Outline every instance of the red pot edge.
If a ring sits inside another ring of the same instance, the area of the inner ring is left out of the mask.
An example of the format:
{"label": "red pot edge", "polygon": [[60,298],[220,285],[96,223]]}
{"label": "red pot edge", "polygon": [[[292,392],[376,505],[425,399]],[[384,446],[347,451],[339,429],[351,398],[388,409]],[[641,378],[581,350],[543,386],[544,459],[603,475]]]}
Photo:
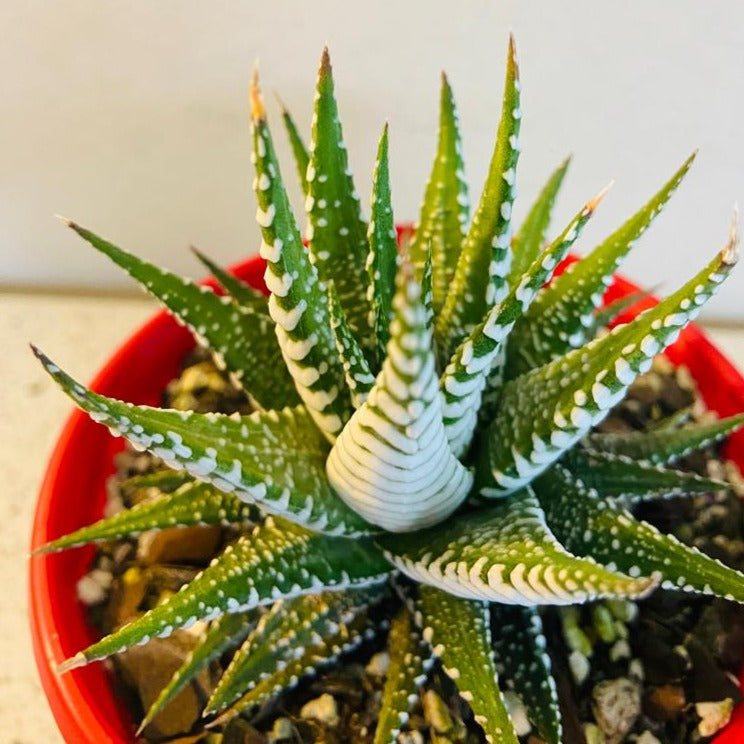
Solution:
{"label": "red pot edge", "polygon": [[[110,676],[102,664],[94,664],[63,675],[57,674],[57,665],[65,658],[60,648],[48,577],[47,556],[32,556],[29,563],[29,612],[34,654],[43,689],[63,738],[70,744],[105,741],[115,744],[128,744],[133,740],[135,727],[128,712],[114,699]],[[744,410],[744,377],[694,324],[688,327],[668,354],[673,361],[687,364],[698,383],[707,405],[721,415],[729,415]],[[48,520],[51,493],[60,468],[79,432],[88,422],[88,417],[76,408],[68,418],[51,455],[37,501],[31,536],[31,551],[50,539]],[[94,391],[105,387],[133,350],[152,336],[173,331],[175,323],[166,311],[160,311],[122,344],[95,377],[90,386]],[[264,263],[257,255],[233,266],[232,270],[252,285],[265,290],[262,278]],[[734,711],[731,721],[712,744],[737,744],[744,735],[744,703]],[[79,681],[83,675],[89,675],[96,686],[104,686],[114,703],[114,710],[108,704],[103,711],[96,701],[87,698]],[[618,276],[606,294],[608,301],[638,290],[637,285]],[[729,456],[736,454],[740,465],[744,465],[744,432],[738,432],[729,444]],[[724,384],[712,388],[700,382],[702,373],[715,368]],[[657,300],[647,297],[622,316],[623,321]],[[740,674],[740,686],[744,691],[744,665]],[[130,731],[132,738],[121,738],[122,731]],[[214,279],[204,282],[215,288]],[[567,264],[577,260],[569,257]]]}

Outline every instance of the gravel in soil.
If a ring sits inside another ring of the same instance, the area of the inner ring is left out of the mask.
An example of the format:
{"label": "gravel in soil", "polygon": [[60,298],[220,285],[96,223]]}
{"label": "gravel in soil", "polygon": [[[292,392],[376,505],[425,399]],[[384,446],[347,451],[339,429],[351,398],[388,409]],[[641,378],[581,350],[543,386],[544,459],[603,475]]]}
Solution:
{"label": "gravel in soil", "polygon": [[[667,743],[706,742],[722,727],[741,698],[736,679],[744,652],[744,609],[732,603],[659,590],[643,602],[608,602],[544,611],[543,618],[559,694],[567,744]],[[237,718],[224,727],[208,731],[201,728],[200,710],[229,660],[229,654],[203,671],[144,731],[144,740],[152,743],[269,744],[308,742],[372,742],[386,666],[385,628],[376,637],[332,667],[246,716]],[[106,633],[158,603],[189,580],[238,534],[230,529],[195,527],[167,529],[101,545],[91,571],[79,582],[79,597],[89,605],[92,622]],[[687,458],[677,466],[731,482],[730,491],[656,501],[636,510],[639,516],[728,564],[744,570],[744,482],[735,466],[723,460],[714,448]],[[637,380],[624,400],[598,430],[618,432],[652,428],[671,416],[700,421],[712,416],[704,408],[689,373],[658,357],[651,371]],[[137,721],[198,640],[199,625],[114,657],[115,678]],[[467,705],[436,666],[398,740],[402,744],[473,744],[484,741]],[[200,411],[250,412],[250,402],[198,350],[185,360],[183,374],[164,391],[164,405]],[[122,485],[129,477],[161,470],[164,466],[154,456],[127,449],[117,457],[117,473],[109,483],[109,514],[153,496],[152,489],[131,490]],[[520,702],[502,679],[508,702],[519,716]],[[538,737],[526,730],[521,738],[526,744],[541,744]]]}

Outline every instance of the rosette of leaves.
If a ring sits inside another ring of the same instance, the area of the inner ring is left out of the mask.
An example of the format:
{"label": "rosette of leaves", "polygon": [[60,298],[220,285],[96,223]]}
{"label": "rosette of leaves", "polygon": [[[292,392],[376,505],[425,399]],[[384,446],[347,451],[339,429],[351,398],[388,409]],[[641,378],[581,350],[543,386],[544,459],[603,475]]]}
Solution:
{"label": "rosette of leaves", "polygon": [[[521,117],[518,68],[512,40],[508,53],[502,114],[483,192],[471,216],[452,90],[443,77],[437,151],[415,232],[404,251],[397,246],[388,164],[388,131],[383,129],[374,169],[370,220],[365,221],[349,167],[327,51],[320,62],[309,151],[288,113],[284,112],[305,195],[305,240],[290,208],[257,79],[251,85],[252,156],[268,299],[202,257],[226,290],[223,297],[137,258],[71,221],[70,228],[132,275],[192,332],[253,401],[254,413],[230,416],[158,409],[112,400],[85,388],[38,351],[46,370],[81,409],[135,446],[151,451],[183,476],[161,497],[50,543],[43,550],[51,551],[148,529],[203,523],[251,524],[194,580],[162,604],[63,663],[63,672],[201,621],[211,621],[200,645],[147,714],[145,724],[206,664],[230,647],[240,646],[205,709],[212,722],[249,711],[388,627],[379,616],[380,598],[393,585],[403,600],[388,626],[389,665],[374,742],[393,742],[431,665],[438,659],[492,743],[518,740],[500,692],[507,683],[522,699],[533,727],[548,743],[561,740],[561,722],[538,608],[617,598],[640,598],[659,586],[744,601],[744,577],[631,515],[638,501],[725,487],[720,483],[674,469],[675,458],[725,436],[744,422],[744,415],[701,426],[670,426],[628,436],[591,433],[633,382],[676,337],[728,275],[737,260],[735,225],[723,249],[689,282],[629,323],[603,330],[620,308],[600,309],[602,296],[620,262],[669,199],[691,165],[692,157],[634,215],[582,259],[550,282],[553,273],[581,233],[603,194],[588,201],[553,240],[546,241],[550,213],[568,163],[553,172],[515,236],[512,219]],[[257,622],[253,608],[268,607]]]}

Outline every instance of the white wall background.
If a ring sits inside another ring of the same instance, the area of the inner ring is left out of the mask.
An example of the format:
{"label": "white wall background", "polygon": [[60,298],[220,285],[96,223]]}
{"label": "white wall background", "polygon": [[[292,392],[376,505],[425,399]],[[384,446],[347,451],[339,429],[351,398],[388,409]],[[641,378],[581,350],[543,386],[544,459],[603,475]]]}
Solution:
{"label": "white wall background", "polygon": [[[485,173],[497,121],[508,29],[516,33],[523,79],[523,153],[520,163],[520,216],[550,170],[569,152],[575,156],[557,211],[555,227],[612,177],[617,183],[581,242],[585,251],[654,191],[694,147],[700,147],[698,162],[671,205],[637,247],[625,270],[636,279],[670,289],[685,279],[723,243],[733,201],[744,198],[744,4],[688,0],[627,0],[623,3],[480,0],[378,0],[374,2],[191,0],[2,0],[0,14],[0,284],[125,288],[129,282],[54,220],[52,213],[66,214],[124,246],[172,268],[197,276],[202,273],[186,249],[191,242],[227,263],[257,250],[245,92],[254,59],[260,58],[264,89],[279,91],[305,129],[309,124],[315,71],[323,43],[330,44],[346,137],[360,192],[367,199],[375,143],[385,117],[390,121],[394,199],[398,219],[414,220],[434,149],[439,69],[447,69],[460,107],[467,171],[473,192],[478,192]],[[744,272],[742,268],[708,308],[708,317],[744,319]],[[284,170],[298,196],[288,156]],[[275,137],[283,141],[275,108]]]}

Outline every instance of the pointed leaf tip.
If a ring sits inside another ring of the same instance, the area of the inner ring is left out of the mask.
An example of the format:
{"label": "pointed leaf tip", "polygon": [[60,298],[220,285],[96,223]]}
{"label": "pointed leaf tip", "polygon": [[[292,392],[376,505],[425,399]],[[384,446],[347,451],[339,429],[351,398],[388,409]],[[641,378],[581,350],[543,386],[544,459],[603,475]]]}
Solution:
{"label": "pointed leaf tip", "polygon": [[721,253],[721,257],[724,264],[731,266],[735,265],[739,259],[739,242],[740,238],[739,231],[739,214],[738,203],[735,203],[734,205],[727,243]]}
{"label": "pointed leaf tip", "polygon": [[251,112],[251,116],[254,121],[261,121],[266,119],[266,111],[262,96],[259,79],[258,66],[258,62],[256,60],[251,77],[249,89],[249,96]]}
{"label": "pointed leaf tip", "polygon": [[329,50],[327,45],[325,45],[322,52],[321,59],[320,68],[320,72],[323,74],[331,73],[332,68],[330,59]]}
{"label": "pointed leaf tip", "polygon": [[611,180],[600,192],[586,203],[585,210],[588,212],[593,213],[609,191],[614,186],[614,180]]}
{"label": "pointed leaf tip", "polygon": [[60,214],[56,213],[55,212],[54,217],[59,220],[65,225],[68,227],[73,227],[74,224],[72,220]]}
{"label": "pointed leaf tip", "polygon": [[83,652],[79,652],[58,665],[57,672],[61,675],[75,669],[86,665],[88,661]]}

